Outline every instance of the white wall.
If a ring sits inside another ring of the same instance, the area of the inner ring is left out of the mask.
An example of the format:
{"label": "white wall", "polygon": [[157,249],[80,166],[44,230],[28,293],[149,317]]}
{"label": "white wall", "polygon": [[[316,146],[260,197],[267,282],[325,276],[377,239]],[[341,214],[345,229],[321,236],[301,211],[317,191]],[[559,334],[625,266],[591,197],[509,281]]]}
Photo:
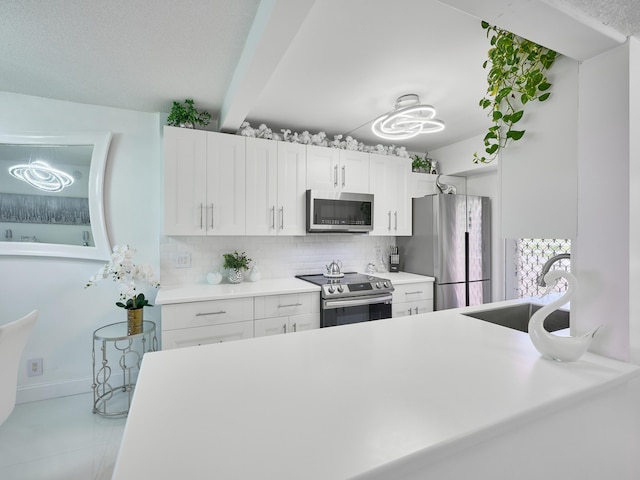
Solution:
{"label": "white wall", "polygon": [[630,244],[630,222],[631,218],[630,187],[638,189],[640,184],[630,184],[630,127],[629,123],[630,101],[629,45],[625,44],[582,63],[580,69],[579,153],[580,157],[578,228],[573,267],[579,282],[579,287],[576,299],[572,304],[572,328],[574,335],[599,325],[605,325],[594,339],[591,351],[625,361],[629,360],[630,280],[630,250],[638,246]]}
{"label": "white wall", "polygon": [[[630,185],[630,192],[629,205],[632,206],[630,210],[629,265],[630,272],[629,285],[629,292],[640,292],[640,213],[638,207],[640,203],[640,135],[636,134],[640,131],[640,80],[640,39],[631,36],[629,43],[630,53],[630,79],[629,118],[630,132],[635,132],[630,137],[629,177]],[[636,364],[640,364],[640,301],[636,300],[637,296],[633,296],[630,300],[629,318],[630,322],[629,328],[630,344],[630,361]]]}
{"label": "white wall", "polygon": [[578,159],[577,149],[578,81],[578,62],[565,57],[559,57],[547,76],[552,84],[551,95],[547,101],[530,103],[525,106],[525,115],[516,128],[526,130],[525,136],[519,141],[512,143],[502,151],[500,160],[503,234],[504,238],[575,238],[577,230],[577,181]]}
{"label": "white wall", "polygon": [[[113,305],[118,299],[116,284],[108,281],[86,290],[84,286],[87,280],[103,263],[97,261],[38,257],[0,256],[0,322],[4,323],[17,318],[36,308],[40,310],[40,316],[25,349],[18,379],[18,402],[90,391],[92,382],[92,332],[104,324],[127,320],[125,311]],[[94,106],[0,92],[0,127],[4,133],[34,131],[52,133],[90,131],[113,131],[105,178],[105,215],[111,243],[128,243],[137,248],[139,263],[149,263],[159,272],[160,179],[161,171],[159,115]],[[44,358],[44,376],[26,378],[26,358]],[[153,320],[159,319],[159,308],[147,308],[146,317]],[[156,292],[150,291],[151,299]]]}

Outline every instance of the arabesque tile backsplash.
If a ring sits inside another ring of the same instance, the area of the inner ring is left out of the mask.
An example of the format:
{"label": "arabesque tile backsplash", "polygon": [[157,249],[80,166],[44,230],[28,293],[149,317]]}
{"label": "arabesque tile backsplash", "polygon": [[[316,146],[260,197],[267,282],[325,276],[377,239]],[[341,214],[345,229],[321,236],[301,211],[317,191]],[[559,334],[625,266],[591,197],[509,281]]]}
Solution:
{"label": "arabesque tile backsplash", "polygon": [[[257,264],[263,279],[292,277],[299,274],[322,273],[326,265],[334,260],[341,260],[343,264],[343,271],[364,271],[370,261],[379,268],[384,260],[384,269],[388,268],[389,247],[395,244],[395,237],[386,237],[363,235],[324,234],[320,235],[269,237],[255,237],[251,236],[233,237],[160,237],[160,266],[161,284],[166,285],[187,285],[197,283],[206,283],[206,275],[222,267],[224,253],[245,252],[252,261],[251,265]],[[191,268],[175,268],[176,254],[189,252],[191,259]]]}

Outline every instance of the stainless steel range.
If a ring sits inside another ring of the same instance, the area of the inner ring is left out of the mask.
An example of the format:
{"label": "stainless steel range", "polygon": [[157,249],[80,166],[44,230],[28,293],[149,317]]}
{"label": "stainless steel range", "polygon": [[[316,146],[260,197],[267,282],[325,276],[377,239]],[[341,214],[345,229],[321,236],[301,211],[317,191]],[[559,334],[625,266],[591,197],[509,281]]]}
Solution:
{"label": "stainless steel range", "polygon": [[391,318],[392,294],[394,288],[390,280],[368,275],[353,272],[345,273],[322,274],[312,275],[299,275],[298,278],[321,286],[320,311],[320,319],[321,327],[335,326],[387,318]]}

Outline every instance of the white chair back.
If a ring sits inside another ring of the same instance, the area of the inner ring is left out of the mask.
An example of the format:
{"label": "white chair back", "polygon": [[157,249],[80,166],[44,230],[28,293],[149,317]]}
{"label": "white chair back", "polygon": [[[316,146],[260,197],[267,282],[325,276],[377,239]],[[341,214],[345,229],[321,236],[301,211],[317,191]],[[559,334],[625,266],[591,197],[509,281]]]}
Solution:
{"label": "white chair back", "polygon": [[1,426],[14,409],[16,400],[18,371],[21,357],[28,338],[38,316],[39,311],[35,310],[27,315],[13,322],[0,326],[0,424]]}

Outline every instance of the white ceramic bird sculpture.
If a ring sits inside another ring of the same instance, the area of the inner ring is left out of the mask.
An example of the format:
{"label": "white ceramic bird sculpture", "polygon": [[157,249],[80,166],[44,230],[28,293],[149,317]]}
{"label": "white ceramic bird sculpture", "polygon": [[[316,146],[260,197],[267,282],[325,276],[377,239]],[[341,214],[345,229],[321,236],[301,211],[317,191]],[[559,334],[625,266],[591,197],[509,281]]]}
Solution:
{"label": "white ceramic bird sculpture", "polygon": [[558,361],[570,362],[579,359],[586,351],[600,327],[595,328],[578,337],[562,337],[551,334],[544,327],[544,320],[549,314],[570,301],[574,295],[577,288],[577,280],[571,273],[560,270],[552,270],[543,277],[550,290],[560,278],[564,278],[568,284],[568,289],[560,298],[546,305],[533,314],[528,325],[529,334],[533,344],[542,355]]}

